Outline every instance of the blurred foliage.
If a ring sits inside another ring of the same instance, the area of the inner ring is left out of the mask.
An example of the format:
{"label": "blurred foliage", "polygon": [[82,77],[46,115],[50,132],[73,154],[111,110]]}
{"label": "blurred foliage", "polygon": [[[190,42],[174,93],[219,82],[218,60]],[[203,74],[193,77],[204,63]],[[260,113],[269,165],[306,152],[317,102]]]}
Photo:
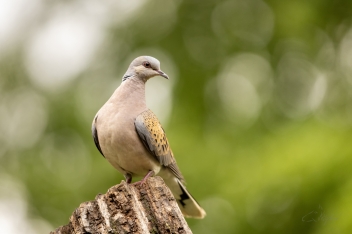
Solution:
{"label": "blurred foliage", "polygon": [[90,131],[92,118],[118,85],[128,65],[135,56],[147,54],[159,58],[163,70],[171,76],[171,82],[157,78],[148,82],[148,103],[161,119],[189,189],[209,214],[204,220],[187,220],[194,233],[350,233],[352,229],[350,220],[352,207],[351,157],[352,147],[349,142],[352,131],[352,46],[351,1],[281,1],[277,0],[179,1],[46,1],[36,0],[29,6],[25,0],[17,0],[10,3],[0,2],[0,13],[8,12],[0,21],[0,157],[0,219],[0,227],[8,233],[41,233],[67,223],[72,212],[82,202],[93,199],[98,193],[105,193],[109,187],[120,182],[123,178],[99,153],[93,142]]}

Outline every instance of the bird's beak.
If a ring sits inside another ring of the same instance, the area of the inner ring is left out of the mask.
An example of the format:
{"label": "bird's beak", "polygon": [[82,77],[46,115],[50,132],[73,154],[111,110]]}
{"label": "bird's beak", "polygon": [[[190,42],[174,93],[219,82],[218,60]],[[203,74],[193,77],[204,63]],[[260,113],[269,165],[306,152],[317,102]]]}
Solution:
{"label": "bird's beak", "polygon": [[169,79],[168,75],[162,71],[161,70],[157,70],[157,71],[159,74],[161,76],[167,79]]}

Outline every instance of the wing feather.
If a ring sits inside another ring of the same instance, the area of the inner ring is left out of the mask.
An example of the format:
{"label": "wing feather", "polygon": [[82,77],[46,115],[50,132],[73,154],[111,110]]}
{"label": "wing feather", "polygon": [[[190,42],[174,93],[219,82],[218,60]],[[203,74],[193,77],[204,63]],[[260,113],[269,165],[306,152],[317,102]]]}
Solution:
{"label": "wing feather", "polygon": [[98,134],[97,130],[95,124],[96,126],[96,122],[98,117],[97,115],[94,119],[94,120],[92,124],[92,134],[94,141],[95,144],[97,148],[104,158],[105,158],[105,157],[102,151],[99,143]]}
{"label": "wing feather", "polygon": [[154,113],[150,110],[147,110],[138,115],[135,121],[135,127],[139,137],[145,146],[156,158],[162,165],[170,169],[175,176],[180,180],[184,180],[182,175],[177,165],[168,141],[164,130],[161,125]]}

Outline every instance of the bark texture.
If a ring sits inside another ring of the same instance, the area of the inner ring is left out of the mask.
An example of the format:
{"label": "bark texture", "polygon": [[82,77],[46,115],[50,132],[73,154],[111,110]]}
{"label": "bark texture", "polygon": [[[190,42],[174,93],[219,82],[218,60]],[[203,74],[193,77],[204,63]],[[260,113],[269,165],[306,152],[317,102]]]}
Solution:
{"label": "bark texture", "polygon": [[187,224],[171,192],[160,177],[151,177],[143,184],[131,185],[123,181],[119,184],[112,187],[108,190],[106,194],[100,194],[96,196],[95,200],[82,203],[72,214],[69,224],[59,227],[50,234],[87,233],[107,233],[111,234],[120,233],[177,233],[187,234],[192,233]]}

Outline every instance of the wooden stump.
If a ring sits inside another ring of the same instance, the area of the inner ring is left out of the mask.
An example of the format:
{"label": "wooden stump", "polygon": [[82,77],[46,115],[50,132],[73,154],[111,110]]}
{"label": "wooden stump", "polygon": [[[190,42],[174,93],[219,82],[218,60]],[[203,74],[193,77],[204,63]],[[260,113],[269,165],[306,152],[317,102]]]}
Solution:
{"label": "wooden stump", "polygon": [[107,233],[111,234],[120,233],[183,233],[185,234],[192,233],[187,224],[171,192],[160,177],[151,177],[143,184],[131,185],[123,181],[119,184],[112,187],[108,190],[106,194],[100,194],[96,196],[95,200],[82,203],[72,214],[69,224],[58,228],[50,234],[89,233],[95,234],[100,233]]}

